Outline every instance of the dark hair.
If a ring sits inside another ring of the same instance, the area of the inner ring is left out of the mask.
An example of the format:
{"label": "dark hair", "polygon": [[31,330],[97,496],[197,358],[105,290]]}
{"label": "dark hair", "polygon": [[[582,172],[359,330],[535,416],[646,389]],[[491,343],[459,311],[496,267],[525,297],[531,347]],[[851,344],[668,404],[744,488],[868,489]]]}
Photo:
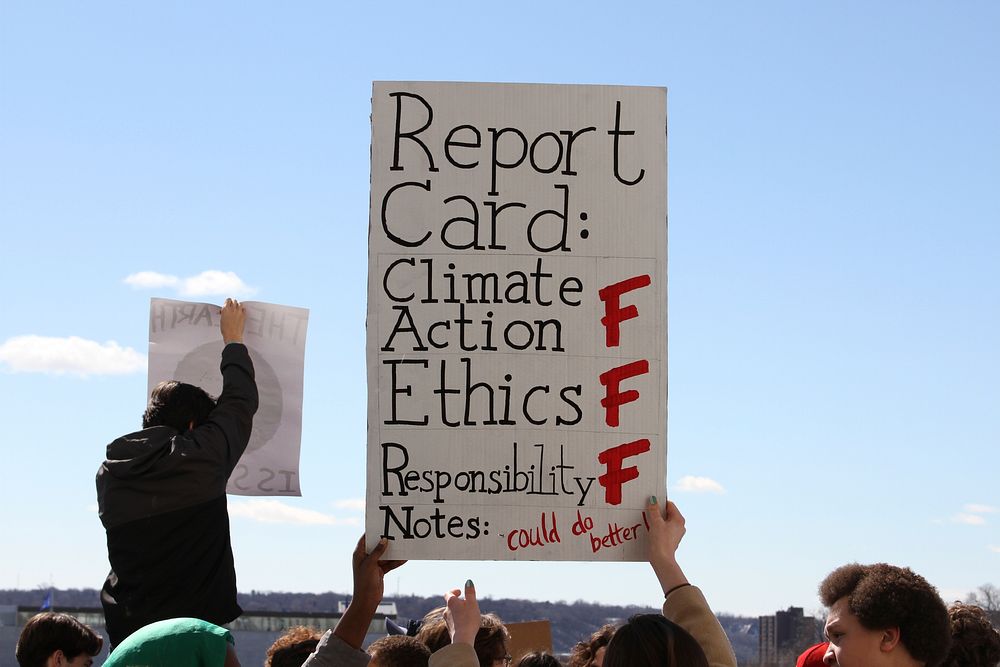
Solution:
{"label": "dark hair", "polygon": [[867,565],[852,563],[838,568],[829,574],[820,585],[819,591],[822,602],[829,607],[842,598],[846,598],[848,611],[857,617],[862,626],[870,630],[882,630],[888,628],[899,628],[901,642],[913,658],[930,666],[939,664],[947,654],[950,642],[950,628],[947,609],[933,586],[910,569],[882,563]]}
{"label": "dark hair", "polygon": [[545,652],[533,652],[525,655],[519,660],[516,667],[561,667],[560,663],[552,654]]}
{"label": "dark hair", "polygon": [[596,652],[601,648],[607,646],[615,632],[615,626],[606,624],[590,635],[588,639],[578,642],[573,648],[569,658],[568,667],[589,667],[593,662]]}
{"label": "dark hair", "polygon": [[491,613],[481,615],[481,624],[474,641],[474,648],[479,659],[480,667],[491,667],[495,660],[505,657],[507,653],[507,641],[509,637],[509,632],[499,617]]}
{"label": "dark hair", "polygon": [[267,650],[264,667],[300,667],[315,649],[322,635],[317,629],[304,626],[295,626],[288,630],[276,640]]}
{"label": "dark hair", "polygon": [[948,609],[951,627],[952,639],[951,649],[941,667],[995,667],[1000,661],[1000,633],[993,627],[985,610],[977,606],[955,602]]}
{"label": "dark hair", "polygon": [[59,649],[70,661],[84,653],[90,656],[96,656],[102,650],[103,638],[91,629],[72,616],[63,613],[45,612],[30,618],[22,630],[15,649],[16,658],[20,667],[43,667],[50,656]]}
{"label": "dark hair", "polygon": [[204,422],[216,405],[216,401],[200,387],[172,380],[159,383],[152,391],[149,403],[143,414],[143,428],[163,425],[172,427],[181,432],[187,431],[191,422],[197,426]]}
{"label": "dark hair", "polygon": [[380,667],[427,667],[431,654],[428,647],[413,637],[402,635],[390,635],[378,639],[369,646],[368,652],[373,661],[377,662]]}
{"label": "dark hair", "polygon": [[633,616],[622,626],[616,630],[607,647],[603,662],[603,667],[710,667],[703,650],[696,640],[682,627],[658,614],[639,614]]}
{"label": "dark hair", "polygon": [[[506,644],[509,634],[501,619],[493,613],[482,614],[480,628],[475,637],[474,646],[481,667],[491,667],[494,660],[505,656],[507,649]],[[439,607],[432,610],[425,615],[420,629],[417,633],[416,638],[427,646],[432,653],[450,644],[451,640],[443,614],[446,607]]]}

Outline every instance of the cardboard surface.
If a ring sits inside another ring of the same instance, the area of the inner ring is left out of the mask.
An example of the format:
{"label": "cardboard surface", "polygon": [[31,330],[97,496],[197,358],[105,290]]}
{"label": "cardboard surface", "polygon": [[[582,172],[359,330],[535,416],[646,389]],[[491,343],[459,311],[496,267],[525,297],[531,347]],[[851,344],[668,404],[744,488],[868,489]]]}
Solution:
{"label": "cardboard surface", "polygon": [[545,652],[552,653],[552,645],[551,622],[546,620],[530,621],[505,624],[510,634],[510,640],[508,644],[508,650],[513,659],[511,665],[516,665],[525,654],[533,652]]}
{"label": "cardboard surface", "polygon": [[367,340],[369,414],[366,532],[370,542],[388,535],[390,558],[643,560],[646,530],[640,513],[648,496],[664,494],[666,470],[667,326],[666,90],[662,88],[512,84],[376,82],[373,89]]}
{"label": "cardboard surface", "polygon": [[[254,364],[259,396],[259,408],[254,417],[253,430],[247,449],[229,480],[227,493],[254,496],[300,496],[299,470],[305,341],[309,310],[260,302],[244,301],[247,312],[244,340]],[[219,328],[219,305],[152,298],[151,302],[148,368],[148,395],[159,382],[172,379],[199,386],[215,398],[222,392],[222,377],[219,368],[223,343]]]}

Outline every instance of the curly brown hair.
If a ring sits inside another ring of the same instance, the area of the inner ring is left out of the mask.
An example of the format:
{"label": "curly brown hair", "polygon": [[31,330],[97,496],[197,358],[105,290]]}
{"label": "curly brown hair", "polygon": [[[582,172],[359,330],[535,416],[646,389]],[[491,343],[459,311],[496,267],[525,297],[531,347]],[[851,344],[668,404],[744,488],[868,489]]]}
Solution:
{"label": "curly brown hair", "polygon": [[267,651],[264,667],[300,667],[314,650],[322,637],[322,633],[315,628],[303,626],[296,626],[289,629],[272,644]]}
{"label": "curly brown hair", "polygon": [[586,639],[579,642],[572,648],[567,667],[590,667],[594,659],[596,652],[601,648],[607,646],[615,632],[615,625],[605,624]]}
{"label": "curly brown hair", "polygon": [[947,610],[936,589],[923,578],[907,568],[881,563],[866,565],[854,563],[835,568],[820,584],[819,591],[822,602],[829,607],[846,596],[848,610],[857,617],[862,626],[871,630],[899,628],[901,642],[913,658],[931,667],[940,663],[948,653],[951,633]]}
{"label": "curly brown hair", "polygon": [[942,667],[995,667],[1000,661],[1000,633],[993,627],[985,610],[975,605],[954,602],[948,609],[952,635],[952,647]]}

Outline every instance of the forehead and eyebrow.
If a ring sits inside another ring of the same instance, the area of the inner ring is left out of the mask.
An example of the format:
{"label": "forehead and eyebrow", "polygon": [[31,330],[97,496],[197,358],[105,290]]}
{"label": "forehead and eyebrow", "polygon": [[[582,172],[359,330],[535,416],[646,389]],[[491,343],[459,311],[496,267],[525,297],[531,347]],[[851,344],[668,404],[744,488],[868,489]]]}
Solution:
{"label": "forehead and eyebrow", "polygon": [[846,596],[836,601],[831,607],[829,611],[824,629],[824,633],[829,640],[831,632],[843,631],[849,623],[848,617],[851,615],[847,606],[848,604]]}

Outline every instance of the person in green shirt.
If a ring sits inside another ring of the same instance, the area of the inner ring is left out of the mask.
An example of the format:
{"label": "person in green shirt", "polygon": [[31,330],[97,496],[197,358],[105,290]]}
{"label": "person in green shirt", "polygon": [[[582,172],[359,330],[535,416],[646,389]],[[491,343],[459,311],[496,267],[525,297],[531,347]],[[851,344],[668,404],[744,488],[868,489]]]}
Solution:
{"label": "person in green shirt", "polygon": [[229,631],[212,623],[192,618],[176,618],[152,623],[136,631],[115,648],[103,666],[112,667],[241,667],[235,649],[235,640]]}

